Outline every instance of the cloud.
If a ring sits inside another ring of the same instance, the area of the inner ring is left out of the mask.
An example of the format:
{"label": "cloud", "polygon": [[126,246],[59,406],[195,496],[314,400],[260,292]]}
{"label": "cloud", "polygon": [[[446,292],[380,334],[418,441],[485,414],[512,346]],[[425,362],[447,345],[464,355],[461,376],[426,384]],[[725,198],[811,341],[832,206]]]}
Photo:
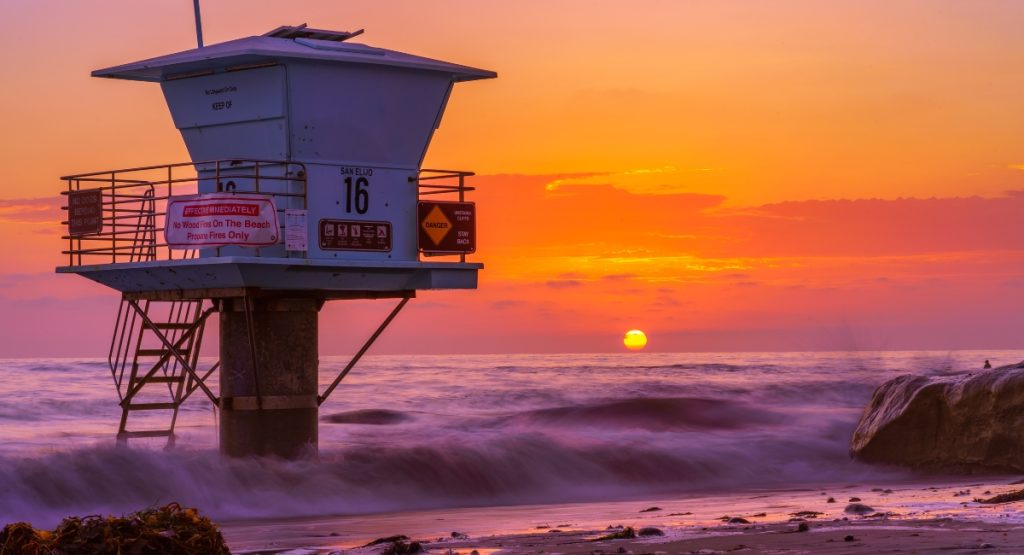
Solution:
{"label": "cloud", "polygon": [[506,300],[508,299],[496,301],[491,303],[491,307],[497,310],[502,310],[522,306],[526,304],[524,301],[518,300]]}
{"label": "cloud", "polygon": [[700,254],[706,256],[748,256],[771,257],[800,256],[882,256],[975,251],[1024,250],[1024,235],[1019,232],[1019,214],[1024,213],[1024,195],[1012,193],[996,197],[972,197],[822,200],[794,201],[759,206],[754,209],[719,209],[708,215],[709,223],[722,232],[732,229],[732,237],[727,241],[710,241],[694,246]]}
{"label": "cloud", "polygon": [[568,186],[609,186],[636,194],[667,195],[692,192],[695,182],[701,182],[697,177],[720,170],[716,168],[695,168],[681,169],[671,166],[664,166],[655,168],[643,168],[618,172],[589,174],[555,179],[547,183],[545,189],[550,192],[557,192]]}
{"label": "cloud", "polygon": [[61,207],[63,203],[63,197],[45,197],[43,198],[13,199],[0,199],[0,221],[37,223],[42,222],[60,222],[63,218]]}
{"label": "cloud", "polygon": [[550,280],[546,282],[546,286],[551,288],[558,289],[574,288],[582,286],[582,282],[578,280]]}
{"label": "cloud", "polygon": [[612,274],[604,275],[601,279],[608,281],[623,281],[638,278],[637,274],[631,273],[622,273],[620,274]]}

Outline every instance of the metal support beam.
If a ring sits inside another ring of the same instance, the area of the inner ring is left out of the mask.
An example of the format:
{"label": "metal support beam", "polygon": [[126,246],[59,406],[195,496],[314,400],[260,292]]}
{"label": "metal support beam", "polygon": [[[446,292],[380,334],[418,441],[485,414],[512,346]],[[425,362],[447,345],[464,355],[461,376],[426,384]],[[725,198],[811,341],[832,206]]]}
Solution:
{"label": "metal support beam", "polygon": [[325,391],[317,400],[319,406],[323,403],[368,350],[372,345],[409,301],[412,297],[408,295],[403,298],[360,349],[348,364]]}

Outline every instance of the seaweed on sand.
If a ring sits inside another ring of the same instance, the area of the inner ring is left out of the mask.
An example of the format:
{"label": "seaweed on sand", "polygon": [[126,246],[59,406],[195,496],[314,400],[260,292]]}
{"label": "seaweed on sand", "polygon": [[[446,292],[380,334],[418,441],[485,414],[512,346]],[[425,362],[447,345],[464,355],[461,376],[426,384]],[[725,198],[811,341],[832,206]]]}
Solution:
{"label": "seaweed on sand", "polygon": [[974,499],[975,502],[987,504],[1000,504],[1024,500],[1024,489],[1020,490],[999,494],[989,498],[985,499],[978,498]]}
{"label": "seaweed on sand", "polygon": [[39,555],[55,553],[77,553],[155,555],[231,555],[219,530],[208,518],[200,516],[195,509],[182,507],[175,502],[162,507],[146,509],[124,517],[102,516],[74,517],[65,518],[54,531],[37,530],[27,523],[15,523],[5,526],[0,533],[0,555],[18,554]]}
{"label": "seaweed on sand", "polygon": [[590,541],[600,541],[622,539],[633,539],[637,537],[635,530],[631,527],[627,527],[623,529],[597,538]]}

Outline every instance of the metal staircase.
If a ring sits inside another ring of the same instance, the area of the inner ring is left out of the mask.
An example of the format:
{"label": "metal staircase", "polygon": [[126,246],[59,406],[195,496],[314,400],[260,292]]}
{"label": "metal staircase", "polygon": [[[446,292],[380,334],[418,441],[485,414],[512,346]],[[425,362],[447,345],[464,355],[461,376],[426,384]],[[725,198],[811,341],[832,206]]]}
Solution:
{"label": "metal staircase", "polygon": [[[167,437],[172,440],[180,405],[199,388],[207,389],[202,383],[217,369],[219,363],[212,366],[200,376],[196,373],[206,320],[214,310],[211,306],[204,307],[203,300],[166,302],[145,300],[140,302],[126,297],[122,301],[108,359],[121,402],[122,414],[118,430],[118,439],[145,437]],[[142,419],[143,429],[129,429],[129,415],[143,410],[148,416]],[[163,418],[154,418],[159,413]]]}
{"label": "metal staircase", "polygon": [[[122,412],[117,436],[119,440],[147,437],[167,437],[169,444],[173,443],[175,426],[181,404],[199,388],[214,399],[204,382],[220,366],[218,361],[201,375],[197,371],[205,323],[215,309],[200,300],[164,301],[134,299],[125,293],[120,304],[108,357],[109,366],[119,395]],[[154,192],[151,184],[143,193],[122,202],[111,219],[114,230],[129,236],[130,246],[126,251],[128,262],[152,261],[156,258],[157,211]],[[143,429],[128,429],[129,416],[137,411],[151,416],[142,419]],[[194,258],[197,253],[189,250],[184,258]]]}

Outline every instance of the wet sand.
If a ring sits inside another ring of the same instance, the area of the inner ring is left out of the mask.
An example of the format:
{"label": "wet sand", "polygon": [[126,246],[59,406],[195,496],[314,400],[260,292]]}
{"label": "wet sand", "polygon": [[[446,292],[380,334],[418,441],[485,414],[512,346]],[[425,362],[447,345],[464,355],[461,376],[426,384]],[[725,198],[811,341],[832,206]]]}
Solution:
{"label": "wet sand", "polygon": [[[235,553],[379,553],[383,546],[361,547],[377,538],[401,535],[422,543],[428,553],[494,554],[703,553],[1024,553],[1024,502],[985,506],[972,499],[1013,491],[1023,486],[1011,484],[1015,476],[880,484],[851,484],[799,490],[750,490],[741,492],[689,494],[655,499],[551,505],[470,508],[277,521],[223,522],[224,535]],[[658,528],[665,535],[600,541],[594,539],[624,529]],[[847,511],[852,499],[872,509],[859,514]]]}

